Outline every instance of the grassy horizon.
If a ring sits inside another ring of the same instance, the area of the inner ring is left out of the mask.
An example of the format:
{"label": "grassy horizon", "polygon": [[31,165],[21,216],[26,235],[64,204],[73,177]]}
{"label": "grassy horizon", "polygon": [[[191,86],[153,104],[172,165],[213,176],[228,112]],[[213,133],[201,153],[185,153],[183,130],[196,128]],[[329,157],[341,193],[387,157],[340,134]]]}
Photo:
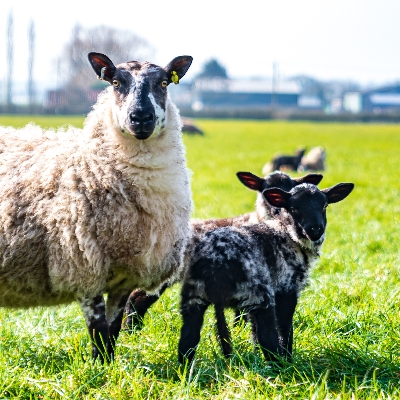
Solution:
{"label": "grassy horizon", "polygon": [[[234,399],[389,399],[400,398],[400,331],[399,327],[400,273],[400,184],[399,173],[400,125],[327,123],[272,121],[197,120],[198,124],[205,133],[205,137],[184,135],[188,164],[192,172],[192,188],[195,207],[193,216],[197,218],[226,217],[250,211],[254,208],[255,193],[242,186],[235,175],[237,171],[249,171],[261,176],[261,168],[276,152],[293,153],[297,147],[323,145],[327,152],[327,167],[320,187],[325,188],[340,182],[355,182],[355,189],[346,200],[328,207],[327,237],[322,250],[322,256],[311,274],[310,284],[301,295],[294,319],[294,348],[293,361],[279,368],[266,364],[260,352],[254,350],[249,326],[232,327],[232,313],[228,312],[233,340],[234,354],[228,361],[223,358],[214,333],[214,317],[212,308],[207,311],[198,353],[191,369],[177,363],[177,346],[181,324],[179,312],[179,284],[168,290],[146,315],[144,328],[132,334],[123,331],[118,341],[115,363],[103,366],[90,361],[90,345],[83,318],[77,304],[67,306],[24,310],[0,309],[0,398],[40,399]],[[82,126],[83,117],[18,117],[0,116],[0,125],[22,126],[31,120],[44,127],[54,127],[67,124]]]}

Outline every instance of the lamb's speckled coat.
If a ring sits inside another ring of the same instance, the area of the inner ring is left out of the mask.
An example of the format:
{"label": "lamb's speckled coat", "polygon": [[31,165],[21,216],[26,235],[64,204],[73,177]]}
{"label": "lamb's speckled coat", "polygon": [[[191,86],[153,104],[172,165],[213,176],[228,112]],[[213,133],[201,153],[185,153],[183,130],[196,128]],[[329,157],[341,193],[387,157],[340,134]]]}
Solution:
{"label": "lamb's speckled coat", "polygon": [[[317,259],[324,236],[316,243],[311,243],[309,248],[303,247],[298,238],[292,238],[288,229],[283,221],[270,220],[254,225],[225,227],[216,229],[205,234],[196,246],[192,255],[190,267],[184,280],[182,295],[188,301],[182,301],[182,309],[195,304],[218,303],[224,303],[228,307],[237,307],[241,309],[246,309],[250,306],[259,306],[264,307],[275,306],[275,293],[285,291],[299,293],[305,285],[308,277],[308,272]],[[231,286],[233,290],[232,298],[219,299],[219,295],[226,292],[221,291],[221,281],[226,286]],[[239,280],[235,266],[240,264]]]}
{"label": "lamb's speckled coat", "polygon": [[179,359],[182,363],[185,356],[192,360],[199,338],[204,313],[208,306],[213,304],[216,311],[218,334],[223,351],[226,356],[231,353],[230,335],[225,320],[223,310],[228,307],[243,309],[249,314],[252,324],[253,334],[262,347],[266,358],[274,358],[273,353],[290,355],[292,350],[292,318],[300,293],[307,283],[309,272],[319,256],[320,249],[325,237],[326,218],[325,211],[328,204],[339,201],[346,197],[353,188],[353,184],[340,184],[332,188],[321,191],[313,184],[301,184],[288,192],[275,188],[263,190],[263,196],[275,207],[283,207],[285,211],[277,214],[273,220],[265,220],[255,225],[223,227],[208,232],[198,239],[191,254],[191,258],[183,282],[181,294],[181,310],[183,321],[179,346]]}

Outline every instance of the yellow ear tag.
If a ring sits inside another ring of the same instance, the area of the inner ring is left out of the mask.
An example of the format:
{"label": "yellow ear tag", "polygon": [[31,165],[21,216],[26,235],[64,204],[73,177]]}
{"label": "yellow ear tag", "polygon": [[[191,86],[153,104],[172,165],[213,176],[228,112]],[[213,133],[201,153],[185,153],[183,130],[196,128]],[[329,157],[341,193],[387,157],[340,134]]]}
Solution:
{"label": "yellow ear tag", "polygon": [[172,76],[171,77],[171,81],[175,84],[179,84],[179,78],[176,72],[177,71],[173,71],[171,72]]}

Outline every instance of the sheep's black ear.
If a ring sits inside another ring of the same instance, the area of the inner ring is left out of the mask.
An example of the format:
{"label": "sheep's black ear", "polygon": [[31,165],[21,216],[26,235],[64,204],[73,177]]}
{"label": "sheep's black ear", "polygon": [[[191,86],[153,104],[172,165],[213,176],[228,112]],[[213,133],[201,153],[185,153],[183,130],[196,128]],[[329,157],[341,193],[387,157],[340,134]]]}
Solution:
{"label": "sheep's black ear", "polygon": [[301,177],[292,179],[296,182],[296,186],[303,183],[307,183],[311,184],[318,185],[323,178],[323,175],[319,174],[308,174],[308,175]]}
{"label": "sheep's black ear", "polygon": [[265,189],[262,193],[264,197],[268,202],[270,204],[275,207],[287,209],[289,205],[288,205],[291,194],[281,189],[277,188],[268,188],[270,189]]}
{"label": "sheep's black ear", "polygon": [[191,56],[178,56],[171,61],[165,68],[168,78],[168,85],[172,82],[178,84],[180,79],[185,75],[191,64],[193,59]]}
{"label": "sheep's black ear", "polygon": [[[113,63],[105,54],[92,52],[88,54],[89,62],[96,73],[99,79],[102,79],[111,83],[116,70],[116,68]],[[101,73],[103,69],[103,74]]]}
{"label": "sheep's black ear", "polygon": [[260,192],[262,191],[262,187],[265,181],[265,180],[249,172],[237,172],[236,174],[238,178],[244,185],[250,189],[255,190]]}
{"label": "sheep's black ear", "polygon": [[329,204],[334,203],[341,201],[347,197],[350,194],[354,187],[354,183],[340,183],[330,188],[324,189],[321,191],[327,195],[328,201]]}

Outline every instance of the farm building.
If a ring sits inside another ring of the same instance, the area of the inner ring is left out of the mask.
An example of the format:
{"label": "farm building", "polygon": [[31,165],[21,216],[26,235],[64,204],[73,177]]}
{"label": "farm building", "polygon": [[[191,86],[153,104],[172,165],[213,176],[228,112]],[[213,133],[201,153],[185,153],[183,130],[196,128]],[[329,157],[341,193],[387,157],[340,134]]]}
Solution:
{"label": "farm building", "polygon": [[192,105],[193,109],[222,108],[268,108],[272,107],[287,108],[292,108],[297,107],[298,99],[300,92],[300,86],[295,81],[280,81],[275,83],[271,80],[251,79],[253,80],[236,80],[219,78],[196,79],[193,92]]}
{"label": "farm building", "polygon": [[91,107],[96,101],[98,94],[102,91],[99,89],[88,90],[84,91],[72,90],[67,91],[62,89],[56,89],[47,91],[44,99],[43,107],[46,113],[54,114],[85,114],[90,111]]}
{"label": "farm building", "polygon": [[362,110],[366,112],[393,111],[400,111],[400,85],[397,85],[382,87],[362,93]]}

